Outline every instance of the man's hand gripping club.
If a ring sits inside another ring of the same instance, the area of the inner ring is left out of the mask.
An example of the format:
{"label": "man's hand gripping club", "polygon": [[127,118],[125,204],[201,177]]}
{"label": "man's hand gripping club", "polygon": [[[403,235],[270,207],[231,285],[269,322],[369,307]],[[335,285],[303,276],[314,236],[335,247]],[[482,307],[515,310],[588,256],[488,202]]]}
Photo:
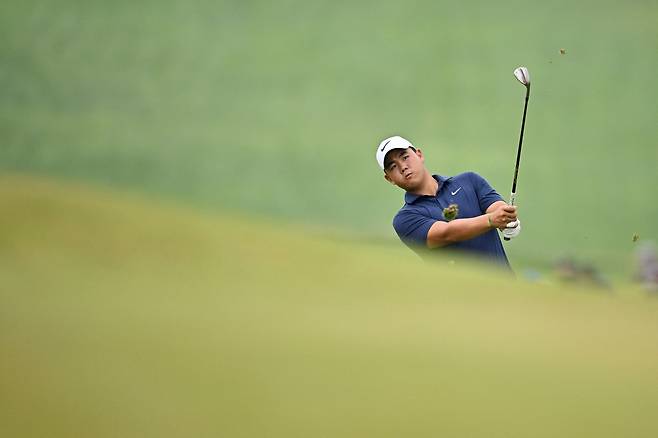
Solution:
{"label": "man's hand gripping club", "polygon": [[517,206],[509,205],[501,201],[499,205],[494,204],[494,209],[490,209],[487,213],[490,218],[490,226],[498,228],[506,239],[511,239],[518,236],[521,230],[521,224],[516,212]]}

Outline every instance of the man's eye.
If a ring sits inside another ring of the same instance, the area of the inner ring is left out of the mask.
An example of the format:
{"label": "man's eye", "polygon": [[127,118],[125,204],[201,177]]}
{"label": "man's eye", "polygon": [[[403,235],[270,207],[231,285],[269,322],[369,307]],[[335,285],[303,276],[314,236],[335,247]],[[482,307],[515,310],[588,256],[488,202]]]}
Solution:
{"label": "man's eye", "polygon": [[396,166],[395,164],[391,164],[389,167],[389,170],[391,170],[395,168]]}
{"label": "man's eye", "polygon": [[403,158],[405,160],[410,156],[408,155],[404,155]]}

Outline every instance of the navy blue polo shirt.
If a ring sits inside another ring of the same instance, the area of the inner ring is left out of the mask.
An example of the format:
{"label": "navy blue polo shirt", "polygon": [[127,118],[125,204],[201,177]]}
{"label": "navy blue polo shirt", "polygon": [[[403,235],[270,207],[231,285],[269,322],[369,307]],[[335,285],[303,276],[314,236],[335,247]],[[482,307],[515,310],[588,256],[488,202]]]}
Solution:
{"label": "navy blue polo shirt", "polygon": [[405,204],[394,217],[393,226],[400,239],[413,250],[422,256],[435,251],[463,251],[472,255],[481,256],[508,267],[510,266],[497,230],[493,229],[477,237],[464,241],[456,242],[439,248],[429,249],[426,244],[428,231],[435,221],[447,222],[443,216],[443,209],[452,204],[458,204],[458,218],[471,218],[485,214],[487,208],[494,202],[504,200],[489,184],[484,178],[473,172],[467,172],[452,177],[432,176],[438,183],[438,189],[435,196],[418,195],[407,192],[405,196]]}

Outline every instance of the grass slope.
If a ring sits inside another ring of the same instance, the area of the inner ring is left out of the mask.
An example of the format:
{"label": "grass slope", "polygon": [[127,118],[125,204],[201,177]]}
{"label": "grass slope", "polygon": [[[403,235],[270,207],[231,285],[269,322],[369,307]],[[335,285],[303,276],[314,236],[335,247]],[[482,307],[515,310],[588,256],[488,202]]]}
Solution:
{"label": "grass slope", "polygon": [[124,2],[7,0],[0,16],[0,133],[0,166],[5,169],[31,170],[139,188],[219,208],[350,229],[382,238],[393,238],[389,221],[401,202],[401,195],[383,183],[373,158],[374,147],[382,137],[396,132],[407,136],[426,151],[429,168],[444,175],[477,169],[506,197],[510,186],[524,90],[510,75],[516,65],[527,64],[534,80],[518,194],[525,225],[524,236],[509,251],[526,265],[547,265],[556,255],[568,253],[587,258],[609,271],[624,272],[633,232],[645,239],[658,239],[652,218],[658,217],[658,204],[649,202],[658,183],[656,112],[656,2],[568,1],[452,2],[423,0],[407,4],[389,1],[340,2],[194,1],[179,0]]}
{"label": "grass slope", "polygon": [[0,435],[18,437],[342,436],[601,437],[655,437],[658,427],[655,412],[658,407],[658,303],[638,296],[613,296],[528,285],[464,266],[426,266],[393,250],[309,238],[281,227],[244,218],[210,217],[137,198],[25,177],[3,177],[0,181],[1,227],[0,268],[3,281],[0,298]]}

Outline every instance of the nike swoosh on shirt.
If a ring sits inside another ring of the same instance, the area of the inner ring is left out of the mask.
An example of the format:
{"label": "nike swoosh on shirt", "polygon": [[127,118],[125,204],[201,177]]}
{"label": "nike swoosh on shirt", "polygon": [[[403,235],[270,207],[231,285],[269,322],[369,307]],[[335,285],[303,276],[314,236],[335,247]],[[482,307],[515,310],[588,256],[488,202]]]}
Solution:
{"label": "nike swoosh on shirt", "polygon": [[459,188],[455,191],[450,193],[452,194],[450,195],[454,195],[453,196],[457,194],[461,189],[462,187]]}

